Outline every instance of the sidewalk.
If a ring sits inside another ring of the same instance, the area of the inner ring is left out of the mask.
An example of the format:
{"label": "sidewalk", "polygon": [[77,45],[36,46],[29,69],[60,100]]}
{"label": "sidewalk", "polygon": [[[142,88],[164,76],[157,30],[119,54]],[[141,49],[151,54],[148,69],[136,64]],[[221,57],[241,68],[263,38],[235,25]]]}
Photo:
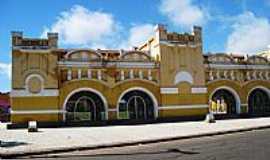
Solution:
{"label": "sidewalk", "polygon": [[28,133],[27,129],[9,130],[5,130],[4,124],[0,124],[0,140],[4,141],[4,146],[0,147],[0,157],[16,155],[46,153],[58,151],[66,151],[78,149],[95,148],[115,146],[151,142],[174,139],[198,137],[203,136],[221,134],[262,128],[266,127],[270,127],[270,117],[268,118],[240,119],[224,120],[219,120],[215,123],[210,124],[202,121],[200,122],[188,122],[170,123],[138,125],[120,126],[85,127],[63,128],[55,128],[47,129],[45,128],[39,129],[39,132],[33,133]]}

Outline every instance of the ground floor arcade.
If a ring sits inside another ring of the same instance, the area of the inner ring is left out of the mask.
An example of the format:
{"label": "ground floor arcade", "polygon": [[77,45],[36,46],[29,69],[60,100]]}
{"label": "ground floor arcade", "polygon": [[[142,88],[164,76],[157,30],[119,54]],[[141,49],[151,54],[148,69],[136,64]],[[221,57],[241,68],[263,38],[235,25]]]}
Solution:
{"label": "ground floor arcade", "polygon": [[[93,82],[94,84],[87,82],[73,82],[65,85],[60,91],[58,97],[23,97],[17,98],[13,97],[12,117],[12,122],[16,123],[25,122],[32,120],[41,121],[75,122],[88,121],[95,122],[111,120],[133,120],[142,121],[153,120],[161,118],[166,118],[188,116],[202,116],[211,111],[215,114],[235,115],[244,114],[255,115],[266,114],[270,114],[270,92],[268,83],[254,83],[243,86],[237,85],[231,82],[224,82],[221,84],[208,84],[207,89],[208,93],[195,95],[199,98],[193,99],[194,95],[183,95],[179,94],[163,95],[160,92],[160,87],[154,84],[142,82],[132,83],[124,83],[114,88],[109,89],[104,84]],[[30,108],[26,109],[18,106],[22,104],[35,107],[34,111]],[[56,109],[46,108],[46,106],[53,106],[54,104]],[[185,99],[191,100],[181,104]],[[198,99],[203,99],[198,103]],[[38,108],[37,105],[43,105]]]}

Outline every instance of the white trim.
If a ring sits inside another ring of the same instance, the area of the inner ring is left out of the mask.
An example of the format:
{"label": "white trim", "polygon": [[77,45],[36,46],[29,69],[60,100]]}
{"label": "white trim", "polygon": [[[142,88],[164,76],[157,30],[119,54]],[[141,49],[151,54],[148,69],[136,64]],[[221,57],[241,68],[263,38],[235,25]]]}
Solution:
{"label": "white trim", "polygon": [[[115,62],[117,63],[117,67],[120,68],[156,68],[157,66],[158,65],[154,62]],[[112,61],[111,63],[113,63]]]}
{"label": "white trim", "polygon": [[[108,104],[106,99],[101,92],[98,91],[92,88],[79,88],[77,89],[76,89],[70,92],[66,97],[62,107],[65,112],[66,110],[66,104],[70,97],[76,93],[80,92],[81,91],[87,91],[92,92],[98,95],[102,100],[104,104],[105,110],[105,120],[108,120]],[[63,114],[63,120],[66,121],[66,116],[67,115]]]}
{"label": "white trim", "polygon": [[191,90],[192,93],[207,93],[207,88],[205,87],[192,87]]}
{"label": "white trim", "polygon": [[139,90],[144,92],[151,97],[152,100],[154,104],[154,117],[157,118],[158,116],[158,102],[156,98],[152,92],[144,88],[140,87],[134,87],[130,88],[121,93],[121,94],[118,99],[117,104],[117,119],[121,118],[119,116],[119,103],[124,95],[129,92],[135,90]]}
{"label": "white trim", "polygon": [[212,97],[216,91],[223,89],[224,89],[230,92],[234,96],[236,103],[236,113],[239,114],[241,113],[241,102],[240,97],[236,91],[232,88],[227,86],[221,86],[217,88],[213,91],[212,92],[209,97],[209,102],[212,98]]}
{"label": "white trim", "polygon": [[117,108],[110,108],[109,107],[108,112],[117,112]]}
{"label": "white trim", "polygon": [[161,110],[165,110],[180,109],[195,109],[204,108],[208,108],[208,105],[206,104],[199,104],[195,105],[175,105],[161,106],[157,109]]}
{"label": "white trim", "polygon": [[[178,41],[169,41],[161,40],[160,39],[159,44],[162,44],[170,46],[186,47],[188,47],[195,48],[201,46],[201,44],[194,44],[196,43],[192,44],[178,44],[182,42]],[[175,43],[170,43],[173,42]]]}
{"label": "white trim", "polygon": [[54,114],[65,113],[65,111],[63,110],[51,109],[53,110],[11,110],[11,114]]}
{"label": "white trim", "polygon": [[178,94],[178,88],[160,88],[160,93],[163,94]]}
{"label": "white trim", "polygon": [[193,84],[193,78],[191,74],[189,72],[185,71],[181,71],[179,72],[175,75],[174,82],[175,86],[176,85],[181,82],[187,82],[191,84]]}
{"label": "white trim", "polygon": [[[158,67],[158,65],[154,62],[134,62],[130,61],[132,62],[107,62],[107,66],[112,66],[116,65],[117,68],[150,68],[152,69]],[[58,61],[58,64],[61,68],[61,66],[66,67],[104,67],[102,62],[85,62],[67,61]]]}
{"label": "white trim", "polygon": [[232,64],[205,64],[205,66],[209,68],[222,69],[270,69],[270,65],[263,64],[261,65],[248,65]]}
{"label": "white trim", "polygon": [[30,93],[30,92],[24,89],[13,89],[10,94],[10,97],[31,97],[46,96],[59,96],[59,90],[57,89],[44,89],[39,93],[33,94],[35,93]]}

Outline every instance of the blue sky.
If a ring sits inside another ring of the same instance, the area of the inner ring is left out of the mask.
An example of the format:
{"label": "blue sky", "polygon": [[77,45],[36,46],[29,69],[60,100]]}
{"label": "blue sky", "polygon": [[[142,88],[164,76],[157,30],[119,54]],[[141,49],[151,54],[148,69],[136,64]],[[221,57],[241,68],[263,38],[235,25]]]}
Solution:
{"label": "blue sky", "polygon": [[30,0],[25,1],[15,0],[1,0],[0,7],[0,91],[9,91],[11,87],[10,82],[11,45],[10,40],[10,32],[16,30],[24,32],[24,36],[31,37],[46,37],[46,31],[60,32],[60,38],[59,43],[61,47],[73,48],[78,47],[103,48],[127,48],[138,45],[153,33],[154,24],[161,23],[166,24],[169,31],[186,32],[190,32],[193,25],[199,25],[203,27],[204,53],[211,52],[222,52],[244,54],[254,54],[262,50],[266,50],[270,43],[270,0],[185,0],[109,0],[52,0],[46,0],[42,1]]}

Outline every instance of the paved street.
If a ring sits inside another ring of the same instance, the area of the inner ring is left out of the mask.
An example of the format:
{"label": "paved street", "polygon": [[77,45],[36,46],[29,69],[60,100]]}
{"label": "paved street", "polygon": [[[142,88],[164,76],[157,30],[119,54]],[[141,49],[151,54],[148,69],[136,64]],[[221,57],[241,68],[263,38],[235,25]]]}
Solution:
{"label": "paved street", "polygon": [[28,157],[20,157],[23,159],[48,159],[46,158],[55,159],[93,159],[97,160],[101,159],[110,160],[130,159],[157,160],[173,160],[177,159],[194,160],[236,160],[240,159],[251,160],[269,160],[270,152],[270,129],[266,129],[264,130],[257,130],[239,133],[200,138],[196,138],[183,140],[179,140],[166,142],[149,144],[145,145],[140,145],[125,147],[116,147],[108,149],[104,149],[81,151],[70,152],[59,154],[55,154],[43,155]]}
{"label": "paved street", "polygon": [[[270,117],[263,117],[265,118],[243,119],[219,120],[215,123],[210,124],[202,121],[196,122],[163,123],[157,124],[132,125],[120,126],[85,127],[52,128],[40,128],[38,133],[28,133],[26,129],[10,130],[6,130],[3,124],[0,128],[0,140],[2,140],[0,151],[0,156],[5,157],[14,155],[37,154],[47,152],[53,153],[60,150],[65,151],[73,151],[82,148],[86,148],[91,149],[108,146],[112,147],[115,146],[131,144],[139,144],[145,142],[154,142],[162,140],[196,137],[206,135],[214,135],[222,133],[235,132],[260,128],[270,127]],[[167,155],[167,151],[163,151]]]}

